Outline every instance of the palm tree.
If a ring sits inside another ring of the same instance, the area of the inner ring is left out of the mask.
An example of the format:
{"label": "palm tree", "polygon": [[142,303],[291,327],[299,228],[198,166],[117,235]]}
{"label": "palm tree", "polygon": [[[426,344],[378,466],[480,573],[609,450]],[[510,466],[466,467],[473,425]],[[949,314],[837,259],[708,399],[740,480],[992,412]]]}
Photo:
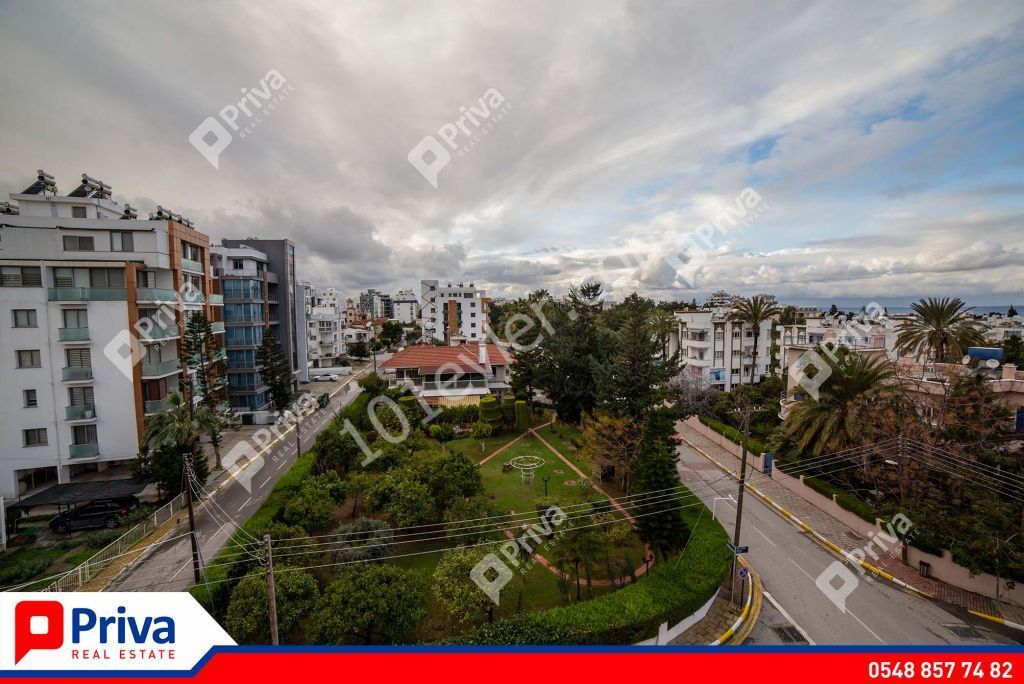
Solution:
{"label": "palm tree", "polygon": [[[803,453],[811,446],[811,454],[815,456],[842,450],[859,443],[871,430],[869,413],[864,409],[876,398],[885,382],[895,374],[885,357],[869,356],[848,352],[844,355],[836,355],[838,359],[825,358],[831,369],[831,374],[818,390],[818,399],[810,397],[793,403],[783,425],[784,434],[796,441],[799,452]],[[834,356],[822,352],[821,358]]]}
{"label": "palm tree", "polygon": [[985,344],[984,336],[979,325],[971,318],[970,310],[960,298],[926,298],[912,304],[911,308],[918,316],[906,322],[897,337],[897,348],[900,353],[919,356],[931,350],[935,362],[957,361],[966,353],[966,349],[971,346],[981,346]]}
{"label": "palm tree", "polygon": [[668,351],[669,341],[672,331],[676,329],[677,324],[673,315],[663,309],[656,309],[652,314],[650,320],[651,331],[661,345],[661,357],[663,360],[668,358]]}
{"label": "palm tree", "polygon": [[201,433],[208,433],[219,428],[220,422],[219,417],[202,402],[191,408],[188,402],[179,391],[173,391],[166,397],[167,409],[148,418],[145,435],[145,443],[148,448],[155,449],[165,445],[177,451],[194,462]]}
{"label": "palm tree", "polygon": [[[729,315],[730,320],[751,326],[753,330],[753,342],[751,383],[752,385],[756,371],[758,347],[761,326],[772,317],[781,313],[781,309],[767,297],[763,295],[756,295],[751,298],[739,298],[733,304],[733,309]],[[741,369],[740,378],[741,385],[743,374]]]}

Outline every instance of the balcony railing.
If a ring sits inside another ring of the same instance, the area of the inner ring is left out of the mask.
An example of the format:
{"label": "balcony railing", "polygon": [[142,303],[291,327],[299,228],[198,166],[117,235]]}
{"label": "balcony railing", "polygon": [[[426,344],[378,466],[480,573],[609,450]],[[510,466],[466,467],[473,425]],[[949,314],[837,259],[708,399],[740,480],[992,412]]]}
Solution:
{"label": "balcony railing", "polygon": [[421,387],[425,390],[444,390],[467,389],[486,389],[487,385],[486,380],[452,380],[450,381],[424,381]]}
{"label": "balcony railing", "polygon": [[84,367],[70,367],[62,368],[62,377],[64,381],[74,381],[91,380],[93,376],[91,365]]}
{"label": "balcony railing", "polygon": [[180,371],[181,367],[180,359],[177,358],[166,361],[151,363],[142,363],[142,377],[156,377],[166,375],[176,371]]}
{"label": "balcony railing", "polygon": [[222,294],[211,294],[208,296],[208,300],[211,305],[218,306],[222,306],[224,302],[224,298]]}
{"label": "balcony railing", "polygon": [[48,301],[124,301],[128,297],[125,288],[103,288],[81,287],[60,287],[48,289]]}
{"label": "balcony railing", "polygon": [[162,399],[158,400],[148,400],[144,402],[144,412],[147,414],[162,412],[168,409],[168,403],[166,399]]}
{"label": "balcony railing", "polygon": [[85,420],[96,418],[95,407],[93,406],[66,406],[66,420],[70,421]]}
{"label": "balcony railing", "polygon": [[98,444],[74,444],[69,447],[70,459],[83,458],[95,456],[99,454],[99,449]]}
{"label": "balcony railing", "polygon": [[225,326],[224,322],[220,321],[211,322],[211,329],[213,333],[225,333]]}
{"label": "balcony railing", "polygon": [[136,297],[137,301],[177,302],[177,294],[173,289],[153,288],[138,288]]}
{"label": "balcony railing", "polygon": [[144,331],[142,336],[144,340],[160,340],[180,337],[180,329],[176,326],[154,326],[147,331]]}
{"label": "balcony railing", "polygon": [[190,259],[182,258],[181,261],[181,268],[201,273],[205,273],[202,263]]}
{"label": "balcony railing", "polygon": [[66,342],[88,341],[90,338],[89,327],[83,327],[81,328],[60,328],[58,332],[59,341]]}

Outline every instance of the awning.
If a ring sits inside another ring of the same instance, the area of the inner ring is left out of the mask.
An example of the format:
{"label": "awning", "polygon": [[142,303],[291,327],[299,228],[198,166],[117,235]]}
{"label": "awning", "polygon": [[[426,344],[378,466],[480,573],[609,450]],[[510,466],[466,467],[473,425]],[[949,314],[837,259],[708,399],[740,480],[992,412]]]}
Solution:
{"label": "awning", "polygon": [[143,490],[150,482],[131,479],[58,484],[23,499],[7,507],[11,509],[21,509],[26,511],[38,506],[68,506],[100,500],[127,498]]}

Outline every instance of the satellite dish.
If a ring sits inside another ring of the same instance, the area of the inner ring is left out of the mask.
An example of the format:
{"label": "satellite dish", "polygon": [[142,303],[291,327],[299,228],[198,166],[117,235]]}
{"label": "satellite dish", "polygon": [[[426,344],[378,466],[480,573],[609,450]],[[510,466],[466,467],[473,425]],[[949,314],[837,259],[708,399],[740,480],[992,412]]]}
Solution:
{"label": "satellite dish", "polygon": [[968,355],[964,355],[966,356],[962,357],[961,362],[963,365],[967,365],[970,363],[971,357]]}
{"label": "satellite dish", "polygon": [[999,361],[995,359],[988,359],[986,362],[986,366],[991,369],[996,369],[999,365]]}

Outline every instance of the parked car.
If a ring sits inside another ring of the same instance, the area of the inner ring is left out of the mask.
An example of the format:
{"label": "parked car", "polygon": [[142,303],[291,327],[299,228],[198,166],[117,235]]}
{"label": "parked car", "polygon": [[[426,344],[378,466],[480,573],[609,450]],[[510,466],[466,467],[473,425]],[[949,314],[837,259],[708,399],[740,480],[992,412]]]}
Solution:
{"label": "parked car", "polygon": [[108,500],[93,502],[55,516],[49,523],[50,529],[59,534],[65,534],[71,531],[104,527],[111,529],[118,527],[121,523],[121,518],[129,512],[129,505],[125,502]]}
{"label": "parked car", "polygon": [[327,373],[313,376],[312,380],[319,382],[333,382],[338,380],[338,375],[334,373]]}

